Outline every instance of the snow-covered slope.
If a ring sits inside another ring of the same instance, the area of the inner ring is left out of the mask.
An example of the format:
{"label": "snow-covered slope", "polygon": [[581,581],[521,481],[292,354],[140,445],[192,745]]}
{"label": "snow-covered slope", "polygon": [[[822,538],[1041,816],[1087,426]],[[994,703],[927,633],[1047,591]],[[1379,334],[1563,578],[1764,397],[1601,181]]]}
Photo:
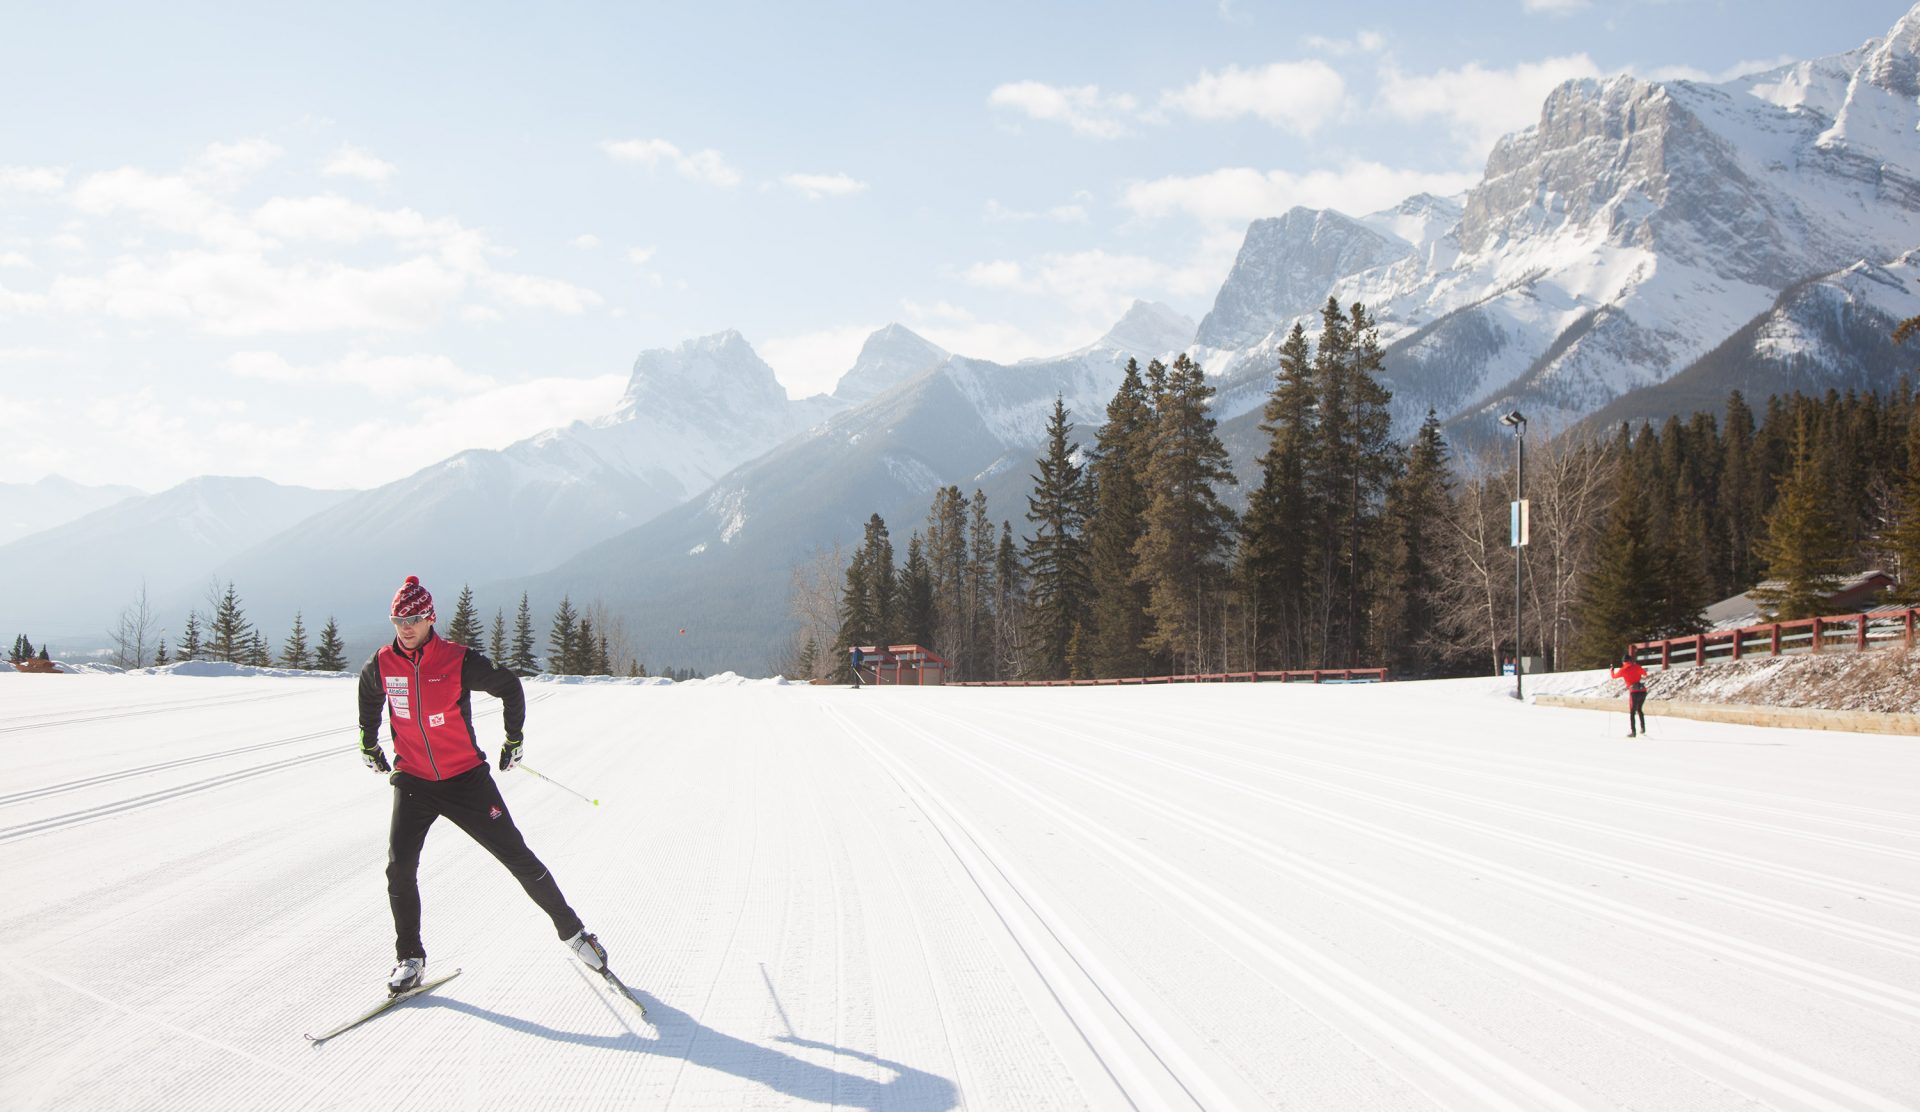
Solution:
{"label": "snow-covered slope", "polygon": [[351,498],[353,493],[284,486],[256,478],[198,477],[155,495],[129,498],[62,525],[0,547],[0,627],[39,631],[32,639],[73,647],[102,643],[120,611],[135,601],[144,584],[159,624],[177,634],[191,605],[204,610],[210,571],[228,555]]}
{"label": "snow-covered slope", "polygon": [[[383,871],[391,788],[360,765],[348,725],[350,679],[0,675],[0,730],[14,750],[0,769],[1,1104],[13,1108],[525,1110],[531,1108],[1176,1109],[1910,1109],[1920,1095],[1913,1050],[1920,995],[1920,752],[1906,739],[1653,720],[1652,737],[1627,743],[1619,715],[1518,706],[1497,680],[1330,688],[1270,685],[1012,691],[778,686],[532,687],[526,757],[544,774],[601,800],[596,808],[523,772],[494,774],[516,822],[647,1006],[650,1024],[578,967],[510,876],[453,828],[432,834],[421,871],[429,971],[465,970],[458,980],[318,1049],[300,1038],[375,1002],[393,954]],[[496,702],[475,699],[482,739],[499,738]]]}
{"label": "snow-covered slope", "polygon": [[59,476],[49,476],[32,483],[0,483],[0,546],[60,525],[128,498],[143,496],[145,492],[132,487],[115,485],[93,486],[77,483]]}
{"label": "snow-covered slope", "polygon": [[[1355,219],[1301,210],[1255,225],[1195,347],[1212,370],[1230,374],[1248,360],[1270,363],[1275,336],[1315,312],[1328,295],[1369,305],[1381,323],[1398,420],[1408,430],[1431,406],[1470,434],[1491,414],[1515,407],[1561,428],[1631,392],[1667,382],[1768,310],[1791,287],[1858,264],[1884,267],[1920,243],[1920,104],[1916,104],[1920,9],[1879,39],[1844,55],[1798,63],[1723,84],[1629,79],[1570,81],[1548,96],[1537,125],[1501,140],[1450,229],[1402,210]],[[1443,221],[1447,203],[1417,198],[1408,203]]]}

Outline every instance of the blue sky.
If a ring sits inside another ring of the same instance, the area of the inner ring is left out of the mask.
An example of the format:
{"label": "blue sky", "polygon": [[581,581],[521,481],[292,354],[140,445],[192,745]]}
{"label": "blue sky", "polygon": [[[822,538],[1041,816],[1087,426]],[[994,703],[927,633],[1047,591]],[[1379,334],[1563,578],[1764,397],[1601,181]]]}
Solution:
{"label": "blue sky", "polygon": [[303,12],[246,4],[0,5],[0,447],[7,482],[50,475],[157,490],[197,474],[251,474],[309,486],[377,486],[466,447],[499,447],[546,427],[610,410],[639,351],[734,327],[746,335],[795,397],[830,389],[869,331],[896,321],[959,353],[1005,360],[1056,353],[1093,341],[1139,296],[1204,316],[1250,221],[1301,204],[1372,212],[1419,190],[1454,193],[1473,184],[1497,135],[1530,124],[1547,89],[1570,76],[1721,79],[1786,60],[1842,52],[1886,31],[1908,5],[1872,0],[1820,5],[1779,0],[1539,0],[1341,5],[1216,0],[1204,3],[746,4],[333,4]]}

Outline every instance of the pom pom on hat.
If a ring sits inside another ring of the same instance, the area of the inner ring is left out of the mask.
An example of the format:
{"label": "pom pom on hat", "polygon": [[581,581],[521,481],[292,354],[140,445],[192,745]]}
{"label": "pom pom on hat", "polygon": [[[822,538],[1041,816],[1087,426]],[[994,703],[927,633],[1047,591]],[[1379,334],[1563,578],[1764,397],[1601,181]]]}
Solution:
{"label": "pom pom on hat", "polygon": [[409,576],[394,597],[390,611],[392,617],[406,617],[424,614],[430,623],[436,618],[431,594],[420,584],[417,576]]}

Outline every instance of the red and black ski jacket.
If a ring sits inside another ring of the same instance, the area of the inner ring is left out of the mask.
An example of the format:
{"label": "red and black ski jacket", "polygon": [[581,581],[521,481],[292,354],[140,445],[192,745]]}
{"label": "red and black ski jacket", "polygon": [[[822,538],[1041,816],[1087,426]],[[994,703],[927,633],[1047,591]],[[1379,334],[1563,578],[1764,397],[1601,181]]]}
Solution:
{"label": "red and black ski jacket", "polygon": [[362,740],[378,736],[383,708],[390,713],[396,769],[424,780],[446,780],[487,762],[472,725],[471,692],[477,688],[502,700],[506,739],[520,739],[525,717],[525,698],[520,679],[513,671],[496,665],[484,655],[431,633],[411,655],[396,640],[378,650],[361,671],[358,694]]}

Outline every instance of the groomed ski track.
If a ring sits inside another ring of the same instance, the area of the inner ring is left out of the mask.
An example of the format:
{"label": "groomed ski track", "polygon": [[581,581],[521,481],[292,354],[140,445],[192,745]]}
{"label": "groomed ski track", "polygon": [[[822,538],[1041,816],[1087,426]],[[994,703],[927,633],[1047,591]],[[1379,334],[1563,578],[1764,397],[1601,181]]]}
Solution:
{"label": "groomed ski track", "polygon": [[[1920,747],[1911,739],[1655,720],[1652,738],[1625,739],[1623,715],[1519,706],[1497,680],[1320,688],[1281,685],[1029,690],[820,688],[757,683],[644,686],[529,683],[528,763],[603,802],[597,808],[522,773],[497,774],[516,820],[649,1011],[650,1024],[571,958],[505,870],[445,822],[430,835],[421,872],[430,974],[465,967],[460,979],[316,1048],[302,1039],[373,1004],[393,955],[383,876],[389,790],[353,753],[353,684],[341,678],[0,675],[0,1109],[978,1109],[1911,1109],[1920,1106]],[[498,747],[498,703],[475,697],[482,740]]]}

